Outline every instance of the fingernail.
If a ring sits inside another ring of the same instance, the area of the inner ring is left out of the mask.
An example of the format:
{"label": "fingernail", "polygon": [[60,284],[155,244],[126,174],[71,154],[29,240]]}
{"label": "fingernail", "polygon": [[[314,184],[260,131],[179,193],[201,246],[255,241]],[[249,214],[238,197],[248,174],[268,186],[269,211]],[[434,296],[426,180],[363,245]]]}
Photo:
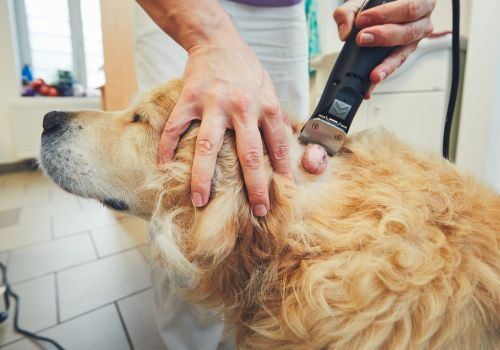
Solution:
{"label": "fingernail", "polygon": [[364,33],[360,34],[360,43],[364,45],[373,43],[375,39],[374,35],[370,33]]}
{"label": "fingernail", "polygon": [[258,216],[259,217],[264,217],[267,213],[267,209],[265,205],[261,204],[253,207],[253,211],[254,215]]}
{"label": "fingernail", "polygon": [[194,192],[191,197],[193,205],[198,208],[198,207],[202,207],[203,203],[203,198],[201,194],[196,192]]}
{"label": "fingernail", "polygon": [[356,26],[362,28],[360,27],[365,27],[370,26],[371,22],[371,18],[367,16],[360,15],[356,20]]}
{"label": "fingernail", "polygon": [[385,78],[387,77],[387,74],[384,72],[382,72],[379,74],[379,78],[381,82],[382,81],[386,79]]}

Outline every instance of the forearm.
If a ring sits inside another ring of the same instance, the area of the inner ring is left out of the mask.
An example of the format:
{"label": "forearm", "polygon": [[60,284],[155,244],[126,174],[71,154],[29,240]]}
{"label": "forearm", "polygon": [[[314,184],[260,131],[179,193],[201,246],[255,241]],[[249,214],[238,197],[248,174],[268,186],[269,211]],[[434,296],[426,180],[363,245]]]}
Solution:
{"label": "forearm", "polygon": [[237,35],[236,30],[230,19],[218,1],[214,0],[136,0],[140,5],[160,28],[184,48],[188,51],[192,47],[208,41],[211,41],[222,33],[224,37]]}

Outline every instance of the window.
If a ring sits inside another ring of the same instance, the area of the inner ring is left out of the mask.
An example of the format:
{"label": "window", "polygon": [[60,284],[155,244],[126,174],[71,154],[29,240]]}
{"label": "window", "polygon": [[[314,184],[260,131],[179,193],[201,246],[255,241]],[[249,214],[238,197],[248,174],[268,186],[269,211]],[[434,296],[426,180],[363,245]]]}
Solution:
{"label": "window", "polygon": [[57,79],[57,70],[64,70],[71,71],[76,81],[81,84],[87,95],[98,95],[96,88],[104,84],[103,57],[100,6],[100,0],[15,0],[15,5],[21,65],[27,64],[31,67],[34,78],[41,78],[50,83]]}

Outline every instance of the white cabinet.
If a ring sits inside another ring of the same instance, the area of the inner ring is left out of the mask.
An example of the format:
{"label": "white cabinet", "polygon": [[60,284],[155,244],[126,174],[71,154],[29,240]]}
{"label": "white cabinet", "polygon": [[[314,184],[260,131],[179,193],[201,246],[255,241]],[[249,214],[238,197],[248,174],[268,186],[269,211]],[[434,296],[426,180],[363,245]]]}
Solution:
{"label": "white cabinet", "polygon": [[62,97],[19,97],[8,105],[8,117],[10,133],[13,144],[12,145],[13,159],[17,161],[32,158],[38,158],[40,151],[40,140],[41,138],[43,118],[46,113],[53,110],[62,110],[73,111],[78,110],[101,109],[100,99],[94,98]]}
{"label": "white cabinet", "polygon": [[431,150],[440,152],[442,147],[442,136],[444,128],[445,113],[447,105],[446,102],[447,98],[442,90],[435,92],[423,92],[393,93],[381,94],[374,96],[367,106],[368,110],[366,123],[368,127],[372,127],[381,126],[391,131],[400,139],[424,150]]}

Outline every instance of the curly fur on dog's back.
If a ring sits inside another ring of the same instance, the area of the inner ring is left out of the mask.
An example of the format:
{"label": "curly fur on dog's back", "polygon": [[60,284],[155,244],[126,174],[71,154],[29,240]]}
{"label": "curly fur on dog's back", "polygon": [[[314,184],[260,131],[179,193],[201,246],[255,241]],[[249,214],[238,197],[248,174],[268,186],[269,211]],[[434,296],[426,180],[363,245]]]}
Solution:
{"label": "curly fur on dog's back", "polygon": [[[157,259],[182,280],[190,279],[188,297],[197,302],[221,309],[227,322],[235,326],[240,348],[249,349],[499,349],[500,334],[500,197],[488,188],[458,173],[452,165],[440,158],[418,154],[383,130],[362,133],[354,136],[331,162],[331,170],[321,178],[311,181],[304,175],[295,185],[273,174],[271,185],[272,209],[264,220],[253,217],[246,199],[232,135],[228,134],[219,158],[210,204],[205,209],[195,210],[189,202],[189,182],[196,132],[194,127],[182,140],[176,159],[166,170],[164,193],[153,230]],[[167,247],[162,239],[166,233],[176,243]],[[174,208],[167,213],[160,208]]]}

